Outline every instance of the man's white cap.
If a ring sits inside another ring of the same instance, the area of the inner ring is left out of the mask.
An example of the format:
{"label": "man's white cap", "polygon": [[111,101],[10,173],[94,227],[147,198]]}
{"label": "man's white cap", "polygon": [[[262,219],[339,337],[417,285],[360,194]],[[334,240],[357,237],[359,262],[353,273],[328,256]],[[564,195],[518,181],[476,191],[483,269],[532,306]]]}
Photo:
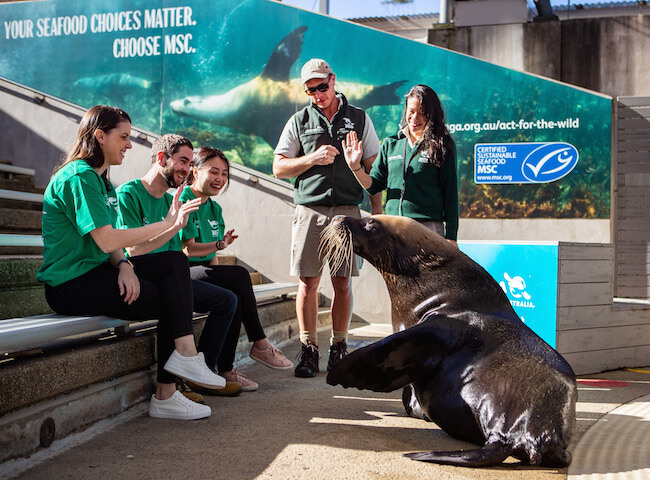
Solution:
{"label": "man's white cap", "polygon": [[301,70],[301,80],[302,86],[308,81],[315,78],[320,79],[326,78],[333,73],[332,69],[327,62],[321,59],[316,59],[314,58],[305,63]]}

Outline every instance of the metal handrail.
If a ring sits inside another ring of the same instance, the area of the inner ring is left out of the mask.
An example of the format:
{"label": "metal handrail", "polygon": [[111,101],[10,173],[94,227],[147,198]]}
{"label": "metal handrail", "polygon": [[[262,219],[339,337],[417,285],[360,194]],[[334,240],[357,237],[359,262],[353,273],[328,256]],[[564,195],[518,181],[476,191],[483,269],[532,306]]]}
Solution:
{"label": "metal handrail", "polygon": [[[134,323],[140,327],[147,326],[154,326],[157,321],[135,322],[104,316],[72,316],[53,314],[45,314],[37,316],[23,317],[0,320],[0,354],[21,351],[36,348],[43,348],[54,344],[67,337],[104,331],[117,328],[128,328],[130,323]],[[283,298],[297,291],[298,285],[294,283],[273,283],[252,286],[257,304],[261,304],[277,298]]]}
{"label": "metal handrail", "polygon": [[34,176],[36,173],[34,169],[27,168],[14,166],[8,164],[0,163],[0,172],[10,173],[17,174]]}
{"label": "metal handrail", "polygon": [[[0,75],[0,81],[28,91],[41,103],[45,103],[49,99],[60,103],[70,108],[78,110],[82,116],[88,110],[81,106],[27,86],[6,78]],[[231,163],[231,168],[235,169],[259,179],[287,189],[292,191],[293,187],[291,184],[245,166],[234,163]],[[145,140],[149,137],[158,139],[161,135],[132,125],[132,130],[138,132],[137,138]]]}
{"label": "metal handrail", "polygon": [[43,241],[41,235],[26,234],[0,234],[0,246],[5,247],[43,247]]}
{"label": "metal handrail", "polygon": [[44,196],[43,194],[39,194],[27,192],[12,190],[0,189],[0,199],[10,200],[14,200],[28,202],[39,203],[43,203]]}

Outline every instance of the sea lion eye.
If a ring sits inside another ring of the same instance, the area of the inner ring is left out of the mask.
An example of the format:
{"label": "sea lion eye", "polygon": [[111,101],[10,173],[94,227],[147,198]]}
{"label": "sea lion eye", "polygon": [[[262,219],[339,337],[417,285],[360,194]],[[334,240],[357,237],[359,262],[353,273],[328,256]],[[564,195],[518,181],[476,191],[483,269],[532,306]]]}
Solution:
{"label": "sea lion eye", "polygon": [[365,224],[364,229],[365,230],[369,232],[373,232],[377,230],[376,226],[374,221],[370,220]]}

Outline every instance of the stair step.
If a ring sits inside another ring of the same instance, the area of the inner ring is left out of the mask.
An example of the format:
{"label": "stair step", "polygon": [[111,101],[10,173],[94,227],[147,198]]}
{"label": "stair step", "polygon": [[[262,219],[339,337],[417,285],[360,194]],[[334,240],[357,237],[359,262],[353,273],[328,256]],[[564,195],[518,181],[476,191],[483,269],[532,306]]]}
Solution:
{"label": "stair step", "polygon": [[4,208],[0,208],[0,233],[15,233],[40,234],[41,230],[41,211],[25,210],[20,210]]}

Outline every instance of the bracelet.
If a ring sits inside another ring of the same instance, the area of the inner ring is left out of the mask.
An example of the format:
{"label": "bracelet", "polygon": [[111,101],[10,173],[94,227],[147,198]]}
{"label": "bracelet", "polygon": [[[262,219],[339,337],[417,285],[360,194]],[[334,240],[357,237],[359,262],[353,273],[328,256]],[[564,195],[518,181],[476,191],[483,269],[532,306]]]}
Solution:
{"label": "bracelet", "polygon": [[134,266],[131,261],[127,258],[122,258],[117,262],[116,267],[117,268],[119,269],[119,267],[122,263],[126,263],[130,265],[133,269],[134,267]]}
{"label": "bracelet", "polygon": [[353,168],[352,172],[355,172],[360,170],[364,167],[362,166],[358,167],[360,168],[354,169]]}
{"label": "bracelet", "polygon": [[216,249],[219,250],[223,250],[225,248],[224,245],[223,240],[220,240],[216,242]]}

